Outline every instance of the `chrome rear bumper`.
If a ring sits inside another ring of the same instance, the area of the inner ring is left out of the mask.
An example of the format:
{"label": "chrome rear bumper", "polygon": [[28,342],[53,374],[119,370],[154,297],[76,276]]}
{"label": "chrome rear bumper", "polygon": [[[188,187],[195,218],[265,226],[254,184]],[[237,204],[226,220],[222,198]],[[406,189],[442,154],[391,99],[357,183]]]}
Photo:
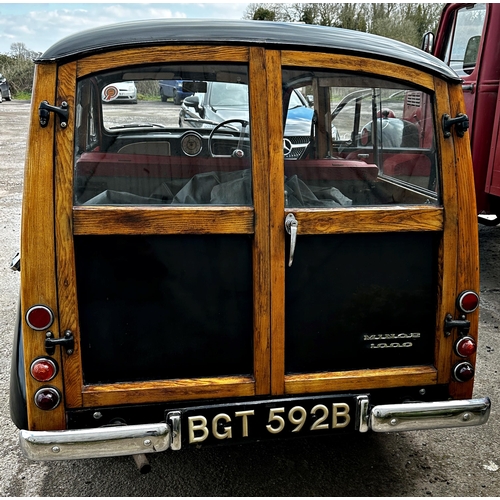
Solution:
{"label": "chrome rear bumper", "polygon": [[369,426],[375,432],[394,432],[414,430],[437,429],[455,427],[464,427],[481,425],[487,422],[490,413],[491,403],[489,398],[423,403],[412,403],[376,406],[372,408],[369,418]]}
{"label": "chrome rear bumper", "polygon": [[90,429],[52,431],[38,431],[20,430],[20,446],[25,456],[32,460],[64,460],[131,455],[165,451],[170,447],[171,433],[169,426],[165,423],[153,424],[103,427]]}
{"label": "chrome rear bumper", "polygon": [[[179,412],[173,412],[175,418],[169,418],[168,423],[122,426],[114,426],[89,429],[52,431],[20,431],[20,445],[25,456],[32,460],[65,460],[130,455],[158,452],[164,451],[170,448],[176,450],[180,449],[181,433]],[[438,402],[379,405],[370,409],[367,396],[360,396],[357,430],[364,433],[370,429],[376,432],[390,432],[476,426],[486,423],[489,418],[491,403],[489,398]]]}

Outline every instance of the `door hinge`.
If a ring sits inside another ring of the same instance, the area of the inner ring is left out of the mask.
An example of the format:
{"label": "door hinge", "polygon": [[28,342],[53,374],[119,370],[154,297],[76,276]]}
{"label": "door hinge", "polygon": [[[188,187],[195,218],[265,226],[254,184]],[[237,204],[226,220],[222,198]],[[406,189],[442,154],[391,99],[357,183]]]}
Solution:
{"label": "door hinge", "polygon": [[467,115],[460,112],[455,118],[451,118],[449,114],[444,114],[442,120],[442,125],[445,139],[451,137],[451,127],[455,126],[456,133],[459,137],[463,137],[465,133],[469,128],[469,119]]}
{"label": "door hinge", "polygon": [[48,355],[54,355],[56,346],[59,345],[66,349],[66,353],[69,355],[73,354],[74,350],[74,338],[70,330],[66,330],[64,336],[60,338],[55,339],[52,332],[47,332],[45,340],[45,350]]}
{"label": "door hinge", "polygon": [[65,101],[62,102],[60,107],[50,105],[47,101],[42,101],[39,106],[39,118],[40,126],[44,128],[48,125],[51,111],[59,116],[61,128],[66,128],[68,124],[69,112],[68,107],[69,109],[68,103]]}
{"label": "door hinge", "polygon": [[460,336],[465,336],[469,334],[470,328],[470,321],[465,319],[465,316],[463,315],[458,319],[453,319],[453,316],[451,314],[447,314],[445,318],[444,332],[447,337],[451,335],[451,330],[456,327]]}

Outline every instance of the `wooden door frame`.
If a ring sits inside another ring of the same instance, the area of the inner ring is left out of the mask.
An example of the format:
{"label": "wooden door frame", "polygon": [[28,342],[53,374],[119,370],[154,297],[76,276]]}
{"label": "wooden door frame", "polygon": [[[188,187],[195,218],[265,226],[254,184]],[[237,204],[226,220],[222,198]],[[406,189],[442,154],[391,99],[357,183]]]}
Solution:
{"label": "wooden door frame", "polygon": [[[260,48],[196,46],[182,46],[173,51],[168,47],[140,48],[90,56],[79,61],[62,65],[59,69],[58,100],[64,99],[69,105],[70,114],[68,126],[56,132],[57,153],[56,166],[56,234],[59,302],[61,331],[70,330],[75,338],[75,350],[71,355],[63,354],[66,407],[73,408],[213,398],[215,393],[220,398],[251,396],[270,393],[270,362],[269,355],[270,329],[269,240],[269,187],[267,145],[267,117],[262,104],[266,91],[265,50]],[[254,374],[250,376],[236,376],[126,383],[85,385],[83,379],[75,272],[74,235],[135,234],[183,234],[187,223],[194,234],[253,234],[253,268],[259,271],[253,273],[254,319]],[[107,70],[136,63],[208,62],[232,62],[248,64],[250,101],[252,121],[252,160],[254,207],[248,207],[122,207],[73,207],[73,139],[75,131],[74,122],[76,79],[101,70]],[[133,211],[134,219],[127,217]]]}
{"label": "wooden door frame", "polygon": [[[458,205],[460,201],[452,191],[457,189],[455,154],[453,144],[445,141],[439,124],[435,123],[439,154],[442,161],[441,179],[444,187],[442,206],[357,207],[327,210],[295,209],[272,210],[271,215],[271,261],[272,347],[271,391],[273,395],[349,391],[396,387],[425,386],[450,382],[453,353],[452,340],[444,335],[444,317],[449,310],[454,311],[457,294],[456,274],[459,245],[457,230]],[[442,237],[439,251],[437,307],[436,320],[434,364],[408,367],[290,375],[285,375],[285,301],[284,292],[285,270],[285,237],[284,220],[287,213],[301,214],[298,234],[314,234],[318,232],[333,234],[387,232],[427,231],[441,233]],[[313,60],[315,68],[354,71],[371,75],[370,68],[377,67],[377,73],[398,80],[409,81],[435,94],[434,111],[436,118],[451,112],[447,84],[441,80],[421,71],[385,61],[376,61],[361,57],[291,51],[273,52],[273,66],[268,64],[269,91],[272,96],[282,87],[281,67],[310,67]],[[281,110],[281,97],[274,100],[274,112],[269,111],[270,121],[271,207],[285,207],[283,194],[284,164],[283,154],[272,156],[283,137],[282,126],[271,118]],[[380,217],[384,217],[384,225],[380,226]]]}

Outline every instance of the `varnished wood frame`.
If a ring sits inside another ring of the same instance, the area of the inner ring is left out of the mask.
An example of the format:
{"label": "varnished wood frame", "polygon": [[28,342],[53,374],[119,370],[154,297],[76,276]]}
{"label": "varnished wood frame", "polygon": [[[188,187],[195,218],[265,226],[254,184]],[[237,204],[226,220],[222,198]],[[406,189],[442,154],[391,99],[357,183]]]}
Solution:
{"label": "varnished wood frame", "polygon": [[[263,113],[253,108],[254,130],[254,184],[263,192],[255,201],[255,210],[247,207],[235,209],[215,208],[207,210],[195,227],[196,232],[255,234],[254,264],[259,271],[255,277],[255,323],[256,327],[255,378],[240,377],[89,386],[83,386],[79,348],[73,244],[73,234],[108,234],[99,222],[113,223],[114,234],[156,234],[160,232],[182,232],[182,221],[192,220],[194,212],[183,207],[164,211],[171,230],[150,207],[141,208],[140,224],[127,215],[128,208],[112,209],[105,207],[73,208],[70,196],[72,189],[72,142],[66,138],[74,134],[73,126],[76,78],[99,70],[128,64],[132,57],[139,61],[187,60],[185,54],[160,48],[102,54],[62,66],[57,73],[55,65],[38,65],[31,115],[36,116],[36,107],[41,100],[54,101],[53,88],[59,79],[57,103],[66,100],[70,105],[69,128],[61,129],[52,117],[48,128],[40,130],[36,119],[31,123],[24,196],[22,241],[23,257],[21,300],[23,312],[33,303],[44,303],[60,313],[51,329],[60,335],[67,329],[73,330],[77,340],[75,354],[68,356],[57,349],[55,359],[64,366],[64,384],[61,373],[49,384],[66,393],[66,406],[70,408],[213,397],[214,393],[221,397],[371,389],[384,387],[413,386],[450,382],[455,336],[445,338],[442,326],[447,312],[455,313],[455,297],[464,288],[478,289],[478,259],[476,221],[469,207],[475,203],[467,137],[444,139],[439,132],[439,150],[442,163],[443,209],[434,207],[355,207],[345,210],[293,210],[301,216],[303,234],[383,231],[442,231],[438,282],[442,300],[438,303],[435,366],[284,376],[284,255],[285,237],[283,222],[286,211],[269,211],[269,207],[284,207],[281,105],[281,65],[309,65],[312,60],[317,67],[348,69],[368,73],[372,64],[394,78],[410,75],[413,82],[436,91],[435,110],[438,119],[444,112],[454,116],[463,109],[459,86],[448,91],[448,86],[438,78],[391,63],[334,55],[255,49],[209,47],[212,61],[227,61],[230,53],[235,63],[250,60],[251,102],[261,104],[266,86],[268,98]],[[29,426],[33,429],[64,429],[64,405],[51,412],[41,412],[30,401],[40,384],[30,377],[26,364]],[[43,334],[31,330],[24,324],[24,349],[27,360],[43,354]],[[470,397],[473,384],[450,383],[455,397]],[[39,191],[38,186],[52,186],[54,131],[57,143],[55,193],[49,188]],[[472,336],[477,336],[478,313],[470,315]],[[194,60],[208,48],[190,48]],[[56,233],[57,255],[54,246],[53,233]],[[381,216],[386,224],[380,229]],[[254,229],[255,213],[259,220]],[[215,223],[210,232],[206,225]]]}
{"label": "varnished wood frame", "polygon": [[[25,320],[26,311],[33,305],[42,304],[49,307],[55,313],[55,319],[49,330],[57,336],[60,330],[59,325],[56,278],[56,263],[54,233],[54,146],[55,119],[52,114],[47,127],[41,128],[37,119],[39,102],[46,100],[53,105],[57,78],[57,67],[53,65],[36,66],[30,114],[32,118],[29,128],[27,154],[26,158],[21,229],[21,253],[22,257],[21,276],[21,306],[26,388],[28,427],[33,430],[53,430],[65,428],[65,409],[63,403],[51,411],[42,411],[34,403],[35,392],[48,385],[57,389],[62,396],[64,392],[62,372],[60,370],[55,378],[46,384],[35,381],[30,374],[30,365],[33,360],[45,354],[44,341],[46,332],[32,330]],[[56,350],[53,357],[61,367],[60,351]]]}
{"label": "varnished wood frame", "polygon": [[[459,138],[445,139],[439,119],[445,113],[455,116],[463,106],[458,84],[451,90],[453,102],[450,98],[447,85],[441,80],[423,72],[388,62],[379,61],[375,62],[362,57],[345,57],[340,55],[282,51],[280,65],[272,74],[276,85],[281,87],[281,67],[291,66],[339,69],[371,74],[370,68],[377,67],[376,73],[398,80],[404,79],[429,90],[435,95],[434,106],[439,153],[442,169],[440,177],[443,188],[443,207],[415,206],[391,207],[355,207],[347,209],[302,209],[284,210],[282,214],[277,210],[271,213],[271,283],[284,283],[285,277],[283,248],[285,238],[282,224],[286,213],[293,212],[300,219],[299,234],[341,234],[349,232],[422,231],[436,231],[442,234],[439,251],[437,308],[435,341],[434,366],[419,366],[396,369],[364,370],[315,374],[284,375],[285,316],[284,286],[276,293],[274,287],[272,293],[272,393],[278,395],[330,391],[342,391],[389,387],[418,386],[449,383],[453,393],[463,397],[471,397],[473,383],[463,384],[452,382],[452,367],[457,358],[453,351],[456,334],[447,338],[444,333],[444,319],[447,313],[457,316],[455,303],[457,295],[464,289],[478,290],[478,270],[477,231],[474,227],[473,214],[474,198],[472,172],[468,143]],[[284,206],[278,183],[285,171],[277,169],[271,182],[272,206]],[[472,336],[477,336],[477,312],[470,315]],[[464,228],[461,236],[458,228]],[[456,140],[461,144],[456,149]],[[471,240],[465,236],[470,233]],[[457,276],[459,270],[464,271]]]}
{"label": "varnished wood frame", "polygon": [[[269,262],[268,223],[269,215],[269,192],[267,172],[267,123],[265,114],[252,111],[253,171],[254,207],[72,207],[73,168],[72,151],[65,151],[58,155],[56,163],[56,203],[58,216],[56,224],[59,300],[63,329],[70,329],[74,334],[77,348],[70,356],[64,355],[66,406],[72,408],[130,403],[145,403],[166,400],[201,399],[211,397],[216,393],[222,397],[250,396],[269,393],[270,368],[269,349],[270,286],[267,279]],[[90,385],[84,385],[79,341],[73,235],[94,234],[187,234],[253,234],[254,300],[254,375],[250,376],[155,381],[146,383]],[[185,48],[184,52],[163,47],[120,51],[110,54],[101,54],[62,66],[59,71],[59,98],[67,101],[73,110],[75,99],[76,78],[101,70],[145,62],[200,62],[200,53],[204,61],[249,63],[250,103],[253,108],[258,108],[265,85],[265,52],[258,48],[218,48],[201,46]],[[73,116],[70,110],[69,127],[59,133],[58,147],[63,150],[73,144],[63,134],[74,135]]]}

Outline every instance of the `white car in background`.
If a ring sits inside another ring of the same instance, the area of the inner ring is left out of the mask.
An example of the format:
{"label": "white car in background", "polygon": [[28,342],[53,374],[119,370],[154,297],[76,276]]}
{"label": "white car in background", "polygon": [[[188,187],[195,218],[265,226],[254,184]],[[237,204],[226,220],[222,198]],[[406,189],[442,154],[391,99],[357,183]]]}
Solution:
{"label": "white car in background", "polygon": [[112,83],[105,87],[102,91],[102,101],[106,103],[112,103],[110,102],[121,103],[126,103],[137,104],[137,89],[135,83],[132,81],[126,81],[122,82]]}

